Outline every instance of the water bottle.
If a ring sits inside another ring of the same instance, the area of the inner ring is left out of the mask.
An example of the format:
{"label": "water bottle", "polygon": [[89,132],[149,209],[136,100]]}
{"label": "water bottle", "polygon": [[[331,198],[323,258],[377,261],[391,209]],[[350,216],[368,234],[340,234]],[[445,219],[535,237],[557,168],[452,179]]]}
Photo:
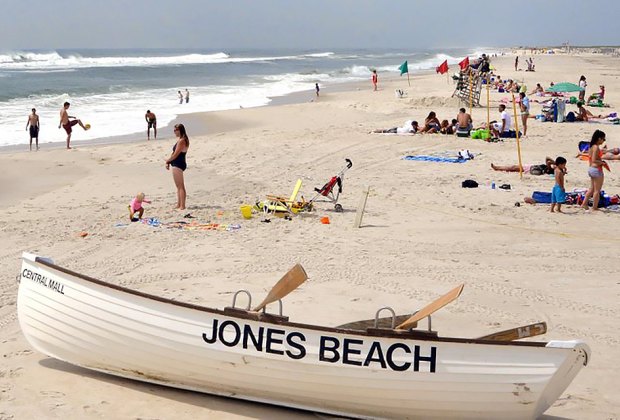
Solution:
{"label": "water bottle", "polygon": [[491,189],[495,189],[496,187],[495,182],[492,182],[491,185]]}

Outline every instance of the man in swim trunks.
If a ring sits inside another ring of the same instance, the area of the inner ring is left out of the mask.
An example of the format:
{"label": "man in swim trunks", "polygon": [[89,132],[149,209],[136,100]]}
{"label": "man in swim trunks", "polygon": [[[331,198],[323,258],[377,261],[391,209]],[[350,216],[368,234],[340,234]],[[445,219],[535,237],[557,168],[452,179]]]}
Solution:
{"label": "man in swim trunks", "polygon": [[67,149],[71,149],[70,144],[72,129],[73,126],[78,124],[86,131],[87,129],[80,120],[73,116],[68,115],[68,110],[70,106],[70,102],[65,102],[60,112],[60,122],[58,128],[63,127],[67,133],[66,146]]}
{"label": "man in swim trunks", "polygon": [[188,89],[186,89],[185,92],[185,103],[188,103],[190,98],[190,94]]}
{"label": "man in swim trunks", "polygon": [[34,137],[36,140],[36,150],[39,151],[38,140],[39,129],[40,127],[39,117],[36,113],[36,109],[32,107],[32,113],[29,115],[28,120],[26,127],[27,131],[29,128],[30,136],[30,152],[32,149],[32,141]]}
{"label": "man in swim trunks", "polygon": [[157,126],[156,115],[149,110],[148,109],[145,115],[145,119],[147,123],[147,141],[150,140],[150,129],[153,128],[154,132],[154,139],[158,138],[157,137]]}
{"label": "man in swim trunks", "polygon": [[465,132],[469,133],[473,127],[473,123],[471,115],[467,113],[466,112],[465,108],[460,108],[459,113],[457,116],[458,125],[457,129],[458,131]]}

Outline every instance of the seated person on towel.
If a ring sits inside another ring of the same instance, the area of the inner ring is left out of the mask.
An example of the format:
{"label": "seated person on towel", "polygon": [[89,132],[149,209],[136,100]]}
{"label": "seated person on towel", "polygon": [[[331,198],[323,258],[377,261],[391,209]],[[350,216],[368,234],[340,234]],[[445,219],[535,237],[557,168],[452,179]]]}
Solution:
{"label": "seated person on towel", "polygon": [[380,129],[374,130],[370,133],[379,133],[402,134],[416,134],[419,130],[419,125],[417,121],[406,121],[404,127],[395,127],[388,129]]}
{"label": "seated person on towel", "polygon": [[541,85],[540,83],[537,83],[535,88],[530,94],[530,95],[543,96],[544,94],[544,89]]}
{"label": "seated person on towel", "polygon": [[492,134],[493,132],[494,137],[507,138],[511,137],[510,133],[512,125],[510,116],[506,110],[506,106],[503,104],[499,104],[499,111],[501,115],[501,122],[497,122],[492,124],[491,128]]}
{"label": "seated person on towel", "polygon": [[440,128],[440,133],[446,135],[451,135],[455,133],[453,129],[453,125],[451,125],[449,121],[446,119],[447,120],[442,120]]}
{"label": "seated person on towel", "polygon": [[441,125],[434,111],[431,111],[425,120],[424,127],[418,131],[421,133],[430,133],[428,134],[437,133],[441,129]]}
{"label": "seated person on towel", "polygon": [[606,118],[610,116],[610,114],[604,116],[600,114],[595,116],[590,111],[586,109],[583,103],[584,102],[579,101],[577,104],[578,110],[577,114],[575,118],[576,121],[588,121],[591,119],[597,119]]}
{"label": "seated person on towel", "polygon": [[604,85],[600,85],[599,87],[600,89],[598,93],[594,93],[591,95],[589,97],[587,102],[594,101],[599,102],[597,101],[602,101],[604,100],[605,92],[605,87]]}
{"label": "seated person on towel", "polygon": [[[549,157],[545,157],[545,164],[534,164],[522,165],[522,172],[527,173],[534,175],[553,174],[555,169],[555,160]],[[513,172],[520,172],[519,165],[509,165],[503,166],[495,165],[491,162],[491,168],[496,171]]]}
{"label": "seated person on towel", "polygon": [[459,112],[457,115],[458,126],[457,131],[461,132],[465,132],[469,133],[473,127],[473,121],[471,115],[466,112],[465,108],[460,108]]}

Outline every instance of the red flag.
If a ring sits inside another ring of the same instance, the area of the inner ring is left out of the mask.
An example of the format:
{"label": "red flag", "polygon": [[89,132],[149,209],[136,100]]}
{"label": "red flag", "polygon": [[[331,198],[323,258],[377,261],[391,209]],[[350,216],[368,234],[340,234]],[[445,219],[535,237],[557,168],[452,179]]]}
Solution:
{"label": "red flag", "polygon": [[461,69],[462,70],[466,70],[469,66],[469,59],[470,58],[466,57],[460,62],[459,61],[459,65]]}
{"label": "red flag", "polygon": [[436,72],[442,74],[447,73],[448,71],[448,64],[446,59],[440,66],[436,67]]}

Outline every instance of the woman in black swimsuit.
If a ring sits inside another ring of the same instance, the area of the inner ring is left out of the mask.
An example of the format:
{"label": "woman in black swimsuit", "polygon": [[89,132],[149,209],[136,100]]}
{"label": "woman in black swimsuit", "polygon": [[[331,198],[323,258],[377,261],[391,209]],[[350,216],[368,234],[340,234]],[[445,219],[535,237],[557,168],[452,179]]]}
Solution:
{"label": "woman in black swimsuit", "polygon": [[186,156],[189,146],[189,140],[185,128],[183,124],[177,124],[174,128],[174,132],[178,139],[173,147],[171,156],[166,161],[166,169],[169,170],[172,165],[172,173],[174,182],[177,189],[177,204],[176,209],[185,209],[186,199],[186,189],[185,189],[183,172],[187,167],[186,160]]}

